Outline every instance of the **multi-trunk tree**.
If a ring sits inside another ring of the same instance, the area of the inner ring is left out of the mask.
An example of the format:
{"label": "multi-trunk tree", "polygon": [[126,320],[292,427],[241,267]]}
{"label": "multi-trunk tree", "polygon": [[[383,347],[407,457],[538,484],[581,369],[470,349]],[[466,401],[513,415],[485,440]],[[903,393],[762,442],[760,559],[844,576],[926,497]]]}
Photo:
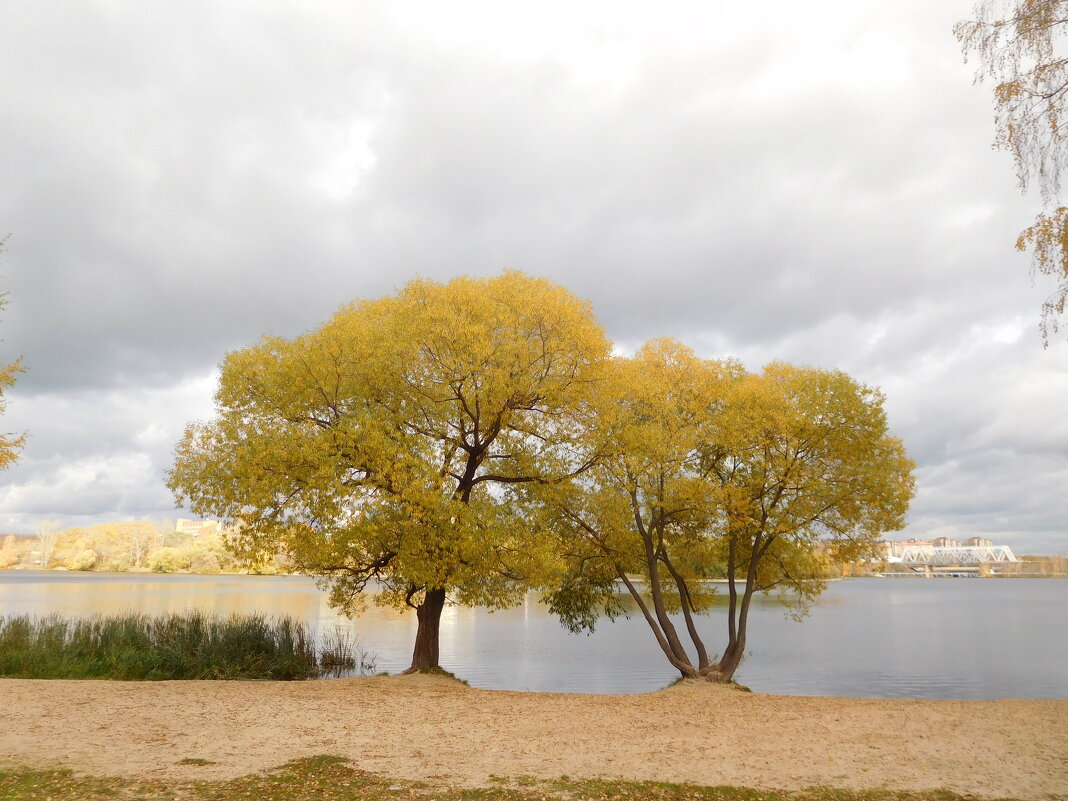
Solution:
{"label": "multi-trunk tree", "polygon": [[[622,584],[644,616],[669,662],[684,676],[730,681],[745,651],[748,615],[755,592],[788,591],[801,608],[824,588],[820,572],[828,559],[850,559],[869,551],[880,534],[900,527],[913,491],[912,465],[899,441],[888,433],[881,395],[840,373],[772,364],[760,375],[747,374],[737,363],[702,360],[680,343],[660,339],[644,346],[633,358],[615,359],[599,398],[597,424],[588,436],[604,452],[593,468],[569,484],[557,486],[540,508],[560,536],[568,567],[548,602],[571,630],[592,629],[598,616],[622,611],[616,591]],[[716,591],[711,579],[726,576],[726,644],[717,657],[709,654],[694,617],[710,607]]]}
{"label": "multi-trunk tree", "polygon": [[257,345],[229,355],[222,367],[215,420],[190,426],[179,445],[168,485],[195,512],[219,517],[238,531],[231,544],[246,559],[286,552],[299,569],[322,577],[331,587],[331,602],[350,613],[359,610],[364,589],[374,585],[376,603],[415,608],[418,620],[411,670],[439,667],[439,619],[446,600],[501,608],[516,602],[527,588],[542,581],[553,560],[553,543],[534,518],[523,513],[513,488],[534,483],[549,485],[587,469],[591,451],[578,445],[583,414],[610,348],[587,303],[547,281],[511,272],[489,279],[458,278],[446,284],[415,280],[394,296],[347,305],[320,329],[292,340],[266,338]]}
{"label": "multi-trunk tree", "polygon": [[[223,365],[213,421],[190,426],[178,447],[169,485],[196,513],[218,516],[234,530],[229,546],[245,559],[270,558],[283,551],[298,570],[322,577],[331,589],[331,602],[347,612],[358,611],[370,587],[376,603],[415,609],[418,623],[411,670],[439,666],[439,617],[446,602],[508,607],[530,587],[545,588],[551,607],[571,629],[592,628],[599,614],[620,612],[620,585],[634,598],[668,660],[684,675],[729,681],[744,653],[749,609],[754,593],[788,588],[802,605],[821,590],[820,570],[829,558],[851,558],[866,551],[882,533],[900,526],[912,492],[911,463],[887,428],[880,394],[839,373],[774,364],[754,376],[734,362],[707,361],[670,339],[650,342],[632,358],[614,358],[588,306],[558,286],[513,272],[494,278],[412,282],[394,296],[346,306],[320,329],[292,340],[269,338],[227,357]],[[717,576],[727,576],[727,642],[720,655],[712,658],[699,633],[696,616],[711,606]]]}

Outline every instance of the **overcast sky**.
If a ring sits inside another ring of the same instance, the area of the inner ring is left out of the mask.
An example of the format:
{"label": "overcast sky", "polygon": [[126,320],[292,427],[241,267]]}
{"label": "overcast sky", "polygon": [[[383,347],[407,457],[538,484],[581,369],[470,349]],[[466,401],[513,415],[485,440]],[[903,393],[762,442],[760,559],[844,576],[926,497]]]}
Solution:
{"label": "overcast sky", "polygon": [[165,3],[37,0],[5,5],[0,33],[0,234],[10,233],[0,272],[8,303],[0,320],[0,359],[26,361],[0,430],[30,434],[19,464],[0,475],[0,531],[31,532],[44,520],[66,525],[182,515],[162,482],[185,423],[209,416],[219,360],[265,334],[292,335],[317,326],[348,300],[390,293],[415,276],[493,275],[507,267],[548,277],[591,301],[610,338],[627,350],[654,336],[676,336],[707,357],[738,356],[753,370],[774,359],[843,370],[885,391],[892,426],[918,464],[918,492],[903,537],[984,535],[1021,552],[1068,553],[1068,348],[1063,333],[1044,350],[1038,330],[1039,306],[1054,286],[1029,279],[1029,259],[1012,246],[1037,209],[1037,198],[1019,195],[1009,155],[993,150],[991,88],[975,84],[950,29],[972,11],[972,0],[769,0],[759,3],[246,2],[211,0]]}

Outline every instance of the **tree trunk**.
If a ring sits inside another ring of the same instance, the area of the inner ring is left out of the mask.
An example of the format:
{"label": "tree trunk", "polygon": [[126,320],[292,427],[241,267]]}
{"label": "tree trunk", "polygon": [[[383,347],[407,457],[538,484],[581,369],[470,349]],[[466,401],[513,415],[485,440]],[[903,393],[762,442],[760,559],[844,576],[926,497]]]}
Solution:
{"label": "tree trunk", "polygon": [[418,624],[411,667],[405,673],[428,669],[439,669],[439,630],[440,618],[446,597],[445,589],[426,589],[423,602],[416,609]]}
{"label": "tree trunk", "polygon": [[713,680],[723,682],[729,682],[740,665],[744,652],[745,640],[743,635],[738,640],[735,645],[727,650],[716,666],[714,666],[714,675]]}
{"label": "tree trunk", "polygon": [[681,659],[674,653],[667,638],[649,610],[646,603],[625,573],[617,567],[617,576],[623,581],[632,597],[640,609],[669,662],[678,669],[684,678],[693,678],[697,676],[697,672],[685,656]]}
{"label": "tree trunk", "polygon": [[743,632],[739,638],[729,645],[717,663],[711,665],[699,671],[699,677],[714,683],[726,683],[731,681],[742,660],[745,645],[744,624]]}
{"label": "tree trunk", "polygon": [[714,668],[714,674],[709,675],[710,680],[725,682],[730,681],[741,663],[745,651],[748,614],[753,593],[752,576],[747,581],[738,612],[735,635],[729,643],[718,663]]}

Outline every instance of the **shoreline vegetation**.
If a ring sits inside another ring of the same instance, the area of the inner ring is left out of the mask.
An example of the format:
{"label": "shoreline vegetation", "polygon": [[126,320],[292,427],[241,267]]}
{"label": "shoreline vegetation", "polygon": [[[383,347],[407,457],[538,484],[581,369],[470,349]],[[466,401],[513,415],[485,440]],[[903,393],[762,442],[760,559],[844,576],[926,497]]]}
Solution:
{"label": "shoreline vegetation", "polygon": [[46,569],[91,572],[136,573],[140,572],[214,574],[225,573],[248,574],[274,574],[290,572],[293,566],[283,555],[254,565],[238,559],[227,549],[227,533],[214,525],[211,530],[196,534],[176,530],[173,525],[142,520],[99,524],[93,526],[62,529],[44,524],[36,535],[0,534],[0,569]]}
{"label": "shoreline vegetation", "polygon": [[194,610],[157,616],[138,613],[70,619],[55,614],[42,617],[22,615],[0,617],[0,678],[49,679],[176,680],[232,679],[297,680],[374,673],[375,659],[352,634],[339,627],[318,639],[307,624],[290,616],[234,615],[224,618]]}

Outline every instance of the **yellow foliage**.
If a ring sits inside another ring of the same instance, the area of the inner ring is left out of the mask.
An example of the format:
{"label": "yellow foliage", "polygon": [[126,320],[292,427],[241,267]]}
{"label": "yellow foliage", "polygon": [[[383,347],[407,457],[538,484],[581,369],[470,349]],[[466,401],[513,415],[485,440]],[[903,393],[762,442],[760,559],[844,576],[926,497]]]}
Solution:
{"label": "yellow foliage", "polygon": [[1064,208],[1056,208],[1061,189],[1060,174],[1068,164],[1068,129],[1062,123],[1068,101],[1068,59],[1061,50],[1064,43],[1062,33],[1068,23],[1068,0],[981,0],[976,7],[976,19],[961,21],[954,29],[966,55],[976,53],[981,63],[976,75],[977,80],[990,79],[994,82],[995,116],[995,146],[1008,151],[1012,155],[1021,189],[1026,190],[1036,182],[1046,211],[1038,214],[1034,224],[1021,233],[1016,246],[1022,250],[1033,247],[1034,270],[1057,279],[1057,290],[1043,303],[1041,328],[1044,338],[1057,331],[1068,293],[1068,249],[1066,245]]}
{"label": "yellow foliage", "polygon": [[[602,451],[592,471],[554,493],[550,506],[568,556],[549,603],[571,629],[592,628],[598,607],[609,614],[619,611],[615,583],[624,583],[640,605],[669,660],[687,676],[691,670],[722,670],[727,679],[736,664],[712,666],[689,616],[708,608],[715,590],[709,579],[725,574],[729,580],[730,646],[740,659],[749,597],[756,591],[789,590],[798,616],[804,614],[806,601],[822,591],[831,561],[865,555],[884,532],[901,527],[913,490],[912,465],[900,441],[887,433],[882,394],[840,373],[772,363],[760,375],[748,374],[737,363],[702,360],[676,341],[654,340],[629,359],[615,359],[599,398],[588,446]],[[690,660],[667,613],[682,610],[698,660]]]}
{"label": "yellow foliage", "polygon": [[426,588],[447,589],[459,603],[509,605],[539,575],[550,555],[546,537],[515,507],[513,485],[551,481],[579,470],[575,414],[588,399],[609,346],[587,303],[547,281],[509,272],[491,279],[459,278],[445,284],[416,279],[394,296],[346,305],[319,330],[294,339],[265,338],[256,346],[229,355],[224,361],[213,422],[190,426],[178,448],[169,486],[198,513],[215,515],[240,526],[232,544],[243,557],[255,559],[284,549],[301,569],[330,578],[334,604],[355,611],[364,585],[374,579],[384,591],[376,599],[399,606],[418,604]]}
{"label": "yellow foliage", "polygon": [[1062,206],[1049,213],[1040,213],[1033,224],[1021,233],[1016,244],[1018,250],[1033,249],[1033,266],[1038,273],[1060,278],[1062,288],[1047,298],[1043,305],[1043,332],[1057,331],[1059,327],[1057,320],[1064,313],[1068,296],[1068,209]]}
{"label": "yellow foliage", "polygon": [[[19,452],[25,441],[25,435],[8,434],[0,434],[0,470],[8,468],[17,460]],[[21,358],[7,365],[0,366],[0,415],[6,410],[6,401],[4,397],[4,391],[14,385],[17,374],[23,371]],[[6,301],[3,295],[0,295],[0,310],[4,306]],[[3,250],[4,239],[0,237],[0,254]]]}
{"label": "yellow foliage", "polygon": [[0,569],[5,569],[11,567],[19,562],[19,555],[16,548],[14,535],[8,535],[0,547]]}

